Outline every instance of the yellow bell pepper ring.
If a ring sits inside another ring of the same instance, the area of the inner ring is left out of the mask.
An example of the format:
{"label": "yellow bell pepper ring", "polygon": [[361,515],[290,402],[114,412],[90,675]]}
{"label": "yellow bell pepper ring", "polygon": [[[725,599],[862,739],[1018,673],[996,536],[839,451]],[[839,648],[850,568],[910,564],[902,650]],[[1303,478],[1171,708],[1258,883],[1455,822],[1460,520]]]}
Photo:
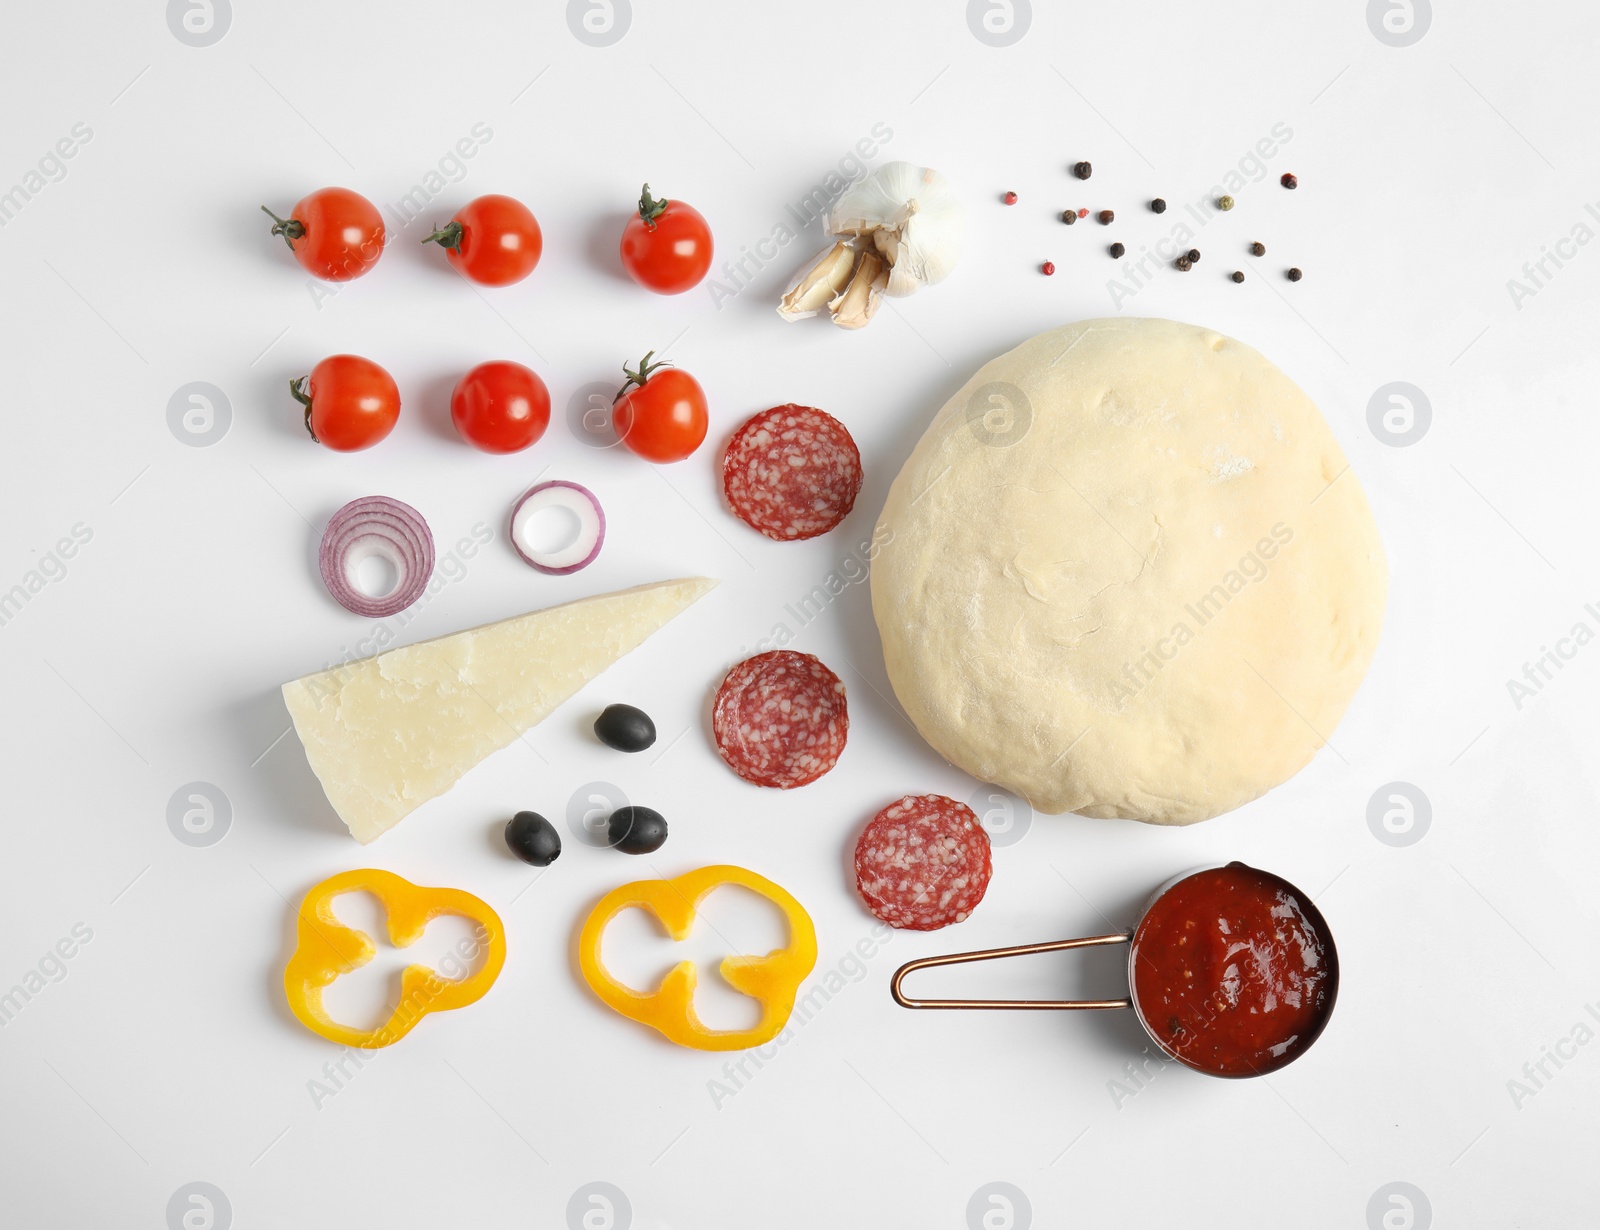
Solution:
{"label": "yellow bell pepper ring", "polygon": [[[769,1042],[786,1026],[800,985],[814,967],[817,954],[815,930],[810,917],[798,901],[780,886],[753,872],[736,866],[719,865],[701,868],[671,879],[633,881],[612,891],[600,900],[588,917],[579,936],[578,951],[581,974],[598,997],[619,1014],[654,1028],[681,1047],[712,1051],[748,1049]],[[723,885],[741,885],[777,905],[788,920],[789,946],[761,956],[728,955],[718,968],[726,983],[760,1003],[763,1013],[757,1026],[746,1030],[714,1030],[703,1025],[693,1008],[697,975],[694,963],[686,960],[673,968],[653,992],[639,992],[613,978],[600,959],[602,933],[622,910],[638,906],[655,915],[675,941],[687,939],[702,898]]]}
{"label": "yellow bell pepper ring", "polygon": [[[463,1007],[479,1000],[495,982],[505,962],[505,931],[500,919],[484,901],[462,890],[418,886],[389,871],[359,868],[336,875],[311,888],[298,909],[297,946],[285,969],[285,988],[291,1010],[308,1029],[338,1044],[363,1049],[379,1049],[400,1040],[427,1014]],[[473,974],[460,980],[446,980],[424,965],[412,964],[402,972],[400,1003],[385,1024],[367,1032],[333,1021],[323,1008],[323,990],[337,978],[366,964],[376,953],[371,937],[338,921],[332,910],[332,901],[342,893],[369,891],[385,908],[389,939],[397,947],[407,947],[421,937],[430,920],[447,913],[463,916],[478,925],[478,941],[484,952],[483,965]]]}

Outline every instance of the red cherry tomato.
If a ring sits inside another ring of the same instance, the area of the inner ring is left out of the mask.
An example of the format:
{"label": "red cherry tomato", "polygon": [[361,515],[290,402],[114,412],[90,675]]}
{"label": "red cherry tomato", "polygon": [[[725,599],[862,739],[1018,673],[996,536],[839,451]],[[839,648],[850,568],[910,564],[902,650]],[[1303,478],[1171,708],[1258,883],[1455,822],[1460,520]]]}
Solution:
{"label": "red cherry tomato", "polygon": [[362,357],[342,354],[325,358],[314,367],[310,375],[290,382],[292,395],[304,405],[306,427],[314,440],[336,451],[357,451],[373,446],[391,433],[400,413],[400,396],[395,382],[384,368]]}
{"label": "red cherry tomato", "polygon": [[546,385],[536,373],[517,363],[506,361],[493,361],[474,367],[457,384],[451,397],[451,418],[458,432],[464,440],[485,451],[495,453],[511,453],[527,448],[544,435],[550,419],[550,399]]}
{"label": "red cherry tomato", "polygon": [[691,455],[705,439],[708,427],[707,401],[702,387],[689,373],[661,364],[650,364],[652,352],[646,355],[637,373],[624,367],[628,381],[613,408],[613,425],[617,436],[633,453],[657,463],[681,461]]}
{"label": "red cherry tomato", "polygon": [[334,187],[317,190],[298,202],[287,220],[262,207],[275,222],[271,234],[283,237],[300,264],[314,276],[330,281],[348,281],[360,276],[374,265],[382,253],[386,232],[379,211],[364,197],[348,189]]}
{"label": "red cherry tomato", "polygon": [[422,242],[436,242],[447,249],[449,264],[469,279],[482,285],[505,286],[520,281],[533,271],[542,253],[542,232],[533,214],[521,202],[504,195],[491,194],[476,198],[457,212],[450,222]]}
{"label": "red cherry tomato", "polygon": [[621,241],[621,259],[629,275],[642,286],[662,294],[678,294],[690,290],[703,279],[713,260],[713,243],[709,225],[699,211],[680,201],[654,200],[646,183],[642,191],[638,213],[626,224]]}

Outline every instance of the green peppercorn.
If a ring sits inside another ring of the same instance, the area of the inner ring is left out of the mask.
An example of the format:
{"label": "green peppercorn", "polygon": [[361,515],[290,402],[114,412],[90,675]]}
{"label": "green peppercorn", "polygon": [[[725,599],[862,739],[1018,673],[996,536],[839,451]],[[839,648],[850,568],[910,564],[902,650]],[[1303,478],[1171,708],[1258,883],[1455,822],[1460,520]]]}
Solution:
{"label": "green peppercorn", "polygon": [[1235,205],[1235,199],[1230,195],[1223,195],[1217,202],[1219,209],[1223,211],[1231,211]]}

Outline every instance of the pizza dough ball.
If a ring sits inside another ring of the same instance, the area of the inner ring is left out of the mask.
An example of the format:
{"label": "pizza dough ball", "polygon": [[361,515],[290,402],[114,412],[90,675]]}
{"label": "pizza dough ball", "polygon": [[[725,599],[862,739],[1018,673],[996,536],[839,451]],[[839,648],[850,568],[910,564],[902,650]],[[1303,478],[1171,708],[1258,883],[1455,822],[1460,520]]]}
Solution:
{"label": "pizza dough ball", "polygon": [[1316,406],[1283,373],[1254,350],[1208,329],[1156,319],[1102,319],[1072,324],[1038,336],[984,366],[939,412],[894,482],[880,521],[870,589],[891,683],[918,730],[946,759],[974,776],[1022,795],[1036,810],[1184,825],[1216,816],[1258,797],[1299,771],[1333,732],[1368,667],[1379,637],[1387,589],[1385,555],[1363,491]]}

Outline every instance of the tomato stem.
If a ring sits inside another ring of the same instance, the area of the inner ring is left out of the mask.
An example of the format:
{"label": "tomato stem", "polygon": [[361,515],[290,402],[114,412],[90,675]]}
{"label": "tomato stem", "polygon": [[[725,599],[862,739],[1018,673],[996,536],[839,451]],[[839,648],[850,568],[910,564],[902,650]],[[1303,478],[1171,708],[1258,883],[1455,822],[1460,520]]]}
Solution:
{"label": "tomato stem", "polygon": [[319,442],[312,427],[312,397],[304,390],[309,377],[304,376],[290,381],[290,390],[293,397],[304,406],[304,417],[306,429],[313,440]]}
{"label": "tomato stem", "polygon": [[658,217],[665,211],[670,202],[666,197],[656,201],[651,195],[649,187],[646,182],[642,188],[641,197],[639,203],[639,215],[649,229],[653,231]]}
{"label": "tomato stem", "polygon": [[279,217],[266,207],[262,206],[262,210],[272,218],[275,224],[271,231],[271,235],[283,237],[290,250],[294,250],[293,241],[305,237],[307,229],[304,223],[296,219],[284,219]]}
{"label": "tomato stem", "polygon": [[663,367],[672,366],[669,361],[650,362],[655,352],[648,352],[636,371],[624,365],[623,369],[627,380],[613,399],[613,405],[627,394],[629,389],[636,386],[642,388],[651,377],[653,373]]}
{"label": "tomato stem", "polygon": [[459,221],[451,221],[422,240],[423,243],[434,242],[447,249],[454,250],[459,257],[464,228]]}

